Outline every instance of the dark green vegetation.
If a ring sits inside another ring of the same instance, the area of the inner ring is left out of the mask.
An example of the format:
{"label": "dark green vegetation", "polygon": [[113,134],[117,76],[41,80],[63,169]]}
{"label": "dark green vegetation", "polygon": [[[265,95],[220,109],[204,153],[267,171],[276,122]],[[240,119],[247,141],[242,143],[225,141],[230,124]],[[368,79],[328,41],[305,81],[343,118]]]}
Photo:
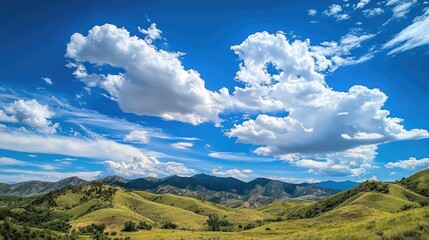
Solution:
{"label": "dark green vegetation", "polygon": [[[277,200],[257,209],[243,208],[233,208],[200,199],[169,194],[156,194],[148,192],[127,190],[121,187],[100,182],[71,186],[40,196],[25,198],[6,196],[0,197],[0,239],[125,239],[129,237],[133,239],[197,239],[201,237],[207,238],[238,239],[429,239],[429,197],[425,195],[429,186],[428,181],[429,171],[425,170],[410,177],[394,183],[386,183],[374,181],[366,181],[353,188],[316,202],[300,200]],[[118,181],[116,177],[110,181]]]}
{"label": "dark green vegetation", "polygon": [[154,193],[166,193],[197,198],[232,207],[246,207],[255,208],[269,203],[276,199],[291,199],[291,198],[312,200],[319,199],[329,196],[338,192],[339,190],[329,189],[306,183],[300,184],[292,184],[270,179],[260,178],[255,179],[249,182],[245,182],[231,177],[225,178],[212,176],[204,174],[200,174],[190,177],[173,176],[161,179],[149,178],[141,178],[132,180],[128,180],[117,176],[110,176],[99,180],[104,182],[113,184],[124,187],[128,189],[148,191]]}
{"label": "dark green vegetation", "polygon": [[428,189],[429,183],[429,169],[427,169],[413,175],[410,177],[401,180],[399,183],[404,186],[411,190],[424,196],[425,196],[429,197],[429,187]]}
{"label": "dark green vegetation", "polygon": [[[292,184],[279,181],[261,178],[256,179],[250,182],[244,182],[234,178],[226,178],[211,176],[203,174],[199,174],[191,177],[185,177],[173,176],[161,179],[151,178],[142,178],[131,180],[126,179],[119,176],[110,176],[100,179],[99,181],[124,187],[128,189],[149,191],[155,193],[169,193],[177,195],[197,198],[206,200],[232,207],[246,207],[255,208],[269,203],[276,199],[288,199],[292,198],[314,200],[324,198],[340,191],[317,186],[314,184]],[[55,183],[50,182],[32,181],[13,184],[0,184],[0,194],[6,195],[25,196],[39,195],[63,188],[70,185],[80,185],[89,183],[76,177],[71,177]],[[343,187],[343,183],[320,183],[334,186],[339,184]]]}

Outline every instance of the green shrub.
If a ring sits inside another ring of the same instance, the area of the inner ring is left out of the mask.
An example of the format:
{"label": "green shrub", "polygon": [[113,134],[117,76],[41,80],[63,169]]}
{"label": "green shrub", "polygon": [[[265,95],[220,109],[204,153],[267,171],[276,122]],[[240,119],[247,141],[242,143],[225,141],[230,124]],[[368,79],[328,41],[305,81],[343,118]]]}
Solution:
{"label": "green shrub", "polygon": [[146,230],[151,230],[152,228],[152,226],[143,221],[140,221],[138,227],[139,229]]}
{"label": "green shrub", "polygon": [[167,222],[163,222],[161,226],[161,228],[166,229],[175,229],[177,228],[177,224],[173,223],[170,221],[165,221]]}
{"label": "green shrub", "polygon": [[124,227],[123,231],[130,232],[136,231],[138,230],[137,228],[137,224],[135,222],[131,221],[128,221],[124,223]]}

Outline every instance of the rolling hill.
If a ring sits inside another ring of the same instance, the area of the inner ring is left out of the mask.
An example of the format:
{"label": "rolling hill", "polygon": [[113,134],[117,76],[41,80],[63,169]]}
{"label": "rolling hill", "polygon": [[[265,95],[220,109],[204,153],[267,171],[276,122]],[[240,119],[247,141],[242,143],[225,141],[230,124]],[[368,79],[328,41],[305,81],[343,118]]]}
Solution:
{"label": "rolling hill", "polygon": [[[50,239],[87,239],[91,237],[97,239],[110,239],[129,237],[133,239],[199,239],[203,238],[222,239],[429,239],[429,198],[414,191],[424,192],[429,186],[423,181],[428,175],[429,171],[423,171],[393,184],[374,181],[366,181],[353,188],[315,202],[300,200],[278,200],[256,209],[242,208],[232,208],[205,200],[169,194],[157,194],[149,192],[127,189],[117,186],[100,182],[95,182],[71,186],[50,192],[44,195],[25,198],[6,196],[0,197],[0,236],[11,236],[26,232],[32,236],[55,236]],[[217,216],[223,232],[209,230],[208,219],[213,216]],[[135,229],[129,232],[123,230],[129,220],[146,230]],[[235,189],[236,185],[231,184],[226,188]],[[156,182],[157,178],[144,180]],[[233,184],[242,184],[234,180]],[[258,182],[254,187],[262,183]]]}
{"label": "rolling hill", "polygon": [[429,197],[429,187],[428,189],[429,181],[429,168],[425,170],[421,171],[407,178],[401,180],[399,183],[412,190],[422,195]]}
{"label": "rolling hill", "polygon": [[204,174],[200,174],[190,177],[173,176],[161,179],[147,178],[142,178],[131,180],[127,182],[119,181],[118,182],[110,181],[100,180],[129,189],[138,190],[142,190],[160,194],[164,193],[168,193],[181,196],[193,197],[207,200],[216,203],[232,207],[247,207],[256,208],[269,203],[276,199],[295,199],[312,200],[324,198],[338,192],[338,190],[329,189],[315,186],[307,183],[298,184],[294,184],[263,178],[258,178],[248,182],[229,177],[225,178],[212,176]]}

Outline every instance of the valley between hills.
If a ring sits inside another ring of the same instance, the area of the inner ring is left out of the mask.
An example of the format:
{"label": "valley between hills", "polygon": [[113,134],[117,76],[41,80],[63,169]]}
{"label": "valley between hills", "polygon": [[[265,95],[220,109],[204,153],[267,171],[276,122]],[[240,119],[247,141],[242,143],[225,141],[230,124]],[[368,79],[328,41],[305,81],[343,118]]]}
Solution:
{"label": "valley between hills", "polygon": [[[76,178],[71,178],[55,183],[40,182],[36,181],[14,184],[0,184],[0,239],[164,239],[429,239],[429,169],[392,183],[373,181],[366,181],[352,187],[347,183],[338,184],[330,183],[334,190],[314,184],[293,184],[267,179],[256,179],[248,183],[232,178],[220,178],[207,175],[197,175],[193,177],[182,177],[174,176],[162,179],[147,178],[134,180],[113,176],[89,182]],[[343,191],[341,187],[350,188]]]}

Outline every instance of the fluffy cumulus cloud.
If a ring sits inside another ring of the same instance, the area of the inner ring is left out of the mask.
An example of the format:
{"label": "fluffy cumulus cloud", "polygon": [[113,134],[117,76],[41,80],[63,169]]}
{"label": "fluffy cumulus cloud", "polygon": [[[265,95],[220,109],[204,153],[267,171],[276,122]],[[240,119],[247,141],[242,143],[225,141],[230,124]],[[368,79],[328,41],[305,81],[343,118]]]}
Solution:
{"label": "fluffy cumulus cloud", "polygon": [[387,168],[400,168],[408,170],[412,170],[429,167],[429,158],[415,159],[417,158],[412,157],[406,160],[400,160],[396,162],[390,162],[384,166]]}
{"label": "fluffy cumulus cloud", "polygon": [[115,173],[127,176],[149,176],[156,177],[159,175],[187,175],[194,174],[197,172],[193,169],[189,169],[184,165],[180,163],[174,162],[166,162],[166,163],[158,161],[155,157],[142,156],[134,158],[132,162],[114,161],[105,161],[105,165],[111,170]]}
{"label": "fluffy cumulus cloud", "polygon": [[[417,139],[429,137],[429,133],[425,130],[418,129],[406,130],[401,123],[402,119],[389,117],[389,111],[383,109],[387,96],[378,89],[370,89],[364,86],[357,85],[344,92],[332,90],[326,83],[322,72],[328,68],[333,63],[317,50],[309,46],[309,42],[296,40],[291,45],[282,34],[269,34],[264,32],[251,35],[242,44],[232,47],[242,61],[240,68],[237,74],[237,80],[244,83],[245,87],[241,89],[236,87],[234,97],[239,98],[241,103],[267,111],[278,110],[276,115],[265,113],[260,114],[254,119],[247,120],[240,124],[236,124],[226,135],[237,138],[237,142],[254,144],[260,146],[254,151],[259,154],[280,157],[295,154],[300,155],[300,159],[304,159],[308,155],[336,153],[341,154],[346,154],[350,151],[358,151],[361,147],[399,140]],[[350,171],[351,175],[358,175],[363,172],[362,168],[371,166],[366,162],[356,163],[342,163],[325,156],[324,162],[316,162],[306,161],[298,163],[296,158],[291,162],[310,169],[335,170],[340,167],[334,164],[348,165],[361,170]],[[349,36],[344,42],[353,46],[361,41]],[[273,66],[277,71],[268,71],[268,66]],[[284,116],[279,116],[282,111]]]}
{"label": "fluffy cumulus cloud", "polygon": [[55,114],[55,113],[49,110],[48,106],[40,104],[37,100],[24,100],[20,99],[13,102],[4,106],[3,109],[0,109],[0,122],[5,122],[21,124],[25,125],[43,133],[49,133],[51,134],[56,132],[56,128],[60,125],[57,123],[53,124],[50,120]]}
{"label": "fluffy cumulus cloud", "polygon": [[[74,33],[67,47],[67,56],[74,60],[75,76],[89,87],[98,87],[107,91],[112,99],[118,102],[123,111],[143,115],[157,116],[169,120],[176,120],[197,124],[209,121],[217,123],[221,121],[219,113],[230,112],[256,116],[232,127],[225,132],[229,138],[236,138],[238,142],[256,145],[255,153],[282,159],[317,174],[344,175],[358,176],[367,172],[376,153],[377,145],[392,141],[428,138],[429,134],[426,130],[418,129],[406,130],[402,124],[402,119],[390,117],[388,110],[382,109],[388,97],[382,91],[357,85],[345,91],[337,91],[329,87],[325,80],[325,74],[333,71],[338,67],[362,62],[372,58],[371,52],[356,59],[350,52],[361,47],[362,42],[371,39],[375,35],[354,31],[341,38],[339,42],[325,42],[317,46],[311,46],[309,40],[289,42],[284,33],[259,32],[251,35],[240,44],[231,47],[241,61],[235,79],[239,84],[230,92],[225,88],[215,92],[205,88],[204,81],[195,70],[185,70],[179,58],[182,54],[159,49],[151,42],[162,37],[155,24],[141,32],[147,36],[143,39],[133,36],[126,30],[109,24],[91,28],[86,37],[79,33]],[[132,161],[106,162],[107,166],[119,172],[145,173],[158,166],[168,170],[171,165],[153,164],[151,158],[138,156]],[[108,65],[122,70],[120,74],[90,73],[86,66]],[[340,5],[333,5],[323,14],[341,19],[344,13]],[[187,149],[193,146],[193,142],[178,142],[170,145],[179,149]],[[133,141],[145,139],[141,134],[131,133],[124,140]],[[421,17],[413,24],[418,24],[427,18]],[[215,173],[227,172],[217,169]]]}
{"label": "fluffy cumulus cloud", "polygon": [[427,8],[423,15],[415,18],[412,24],[404,29],[384,45],[383,48],[387,49],[391,49],[389,54],[392,54],[409,50],[418,47],[429,44],[429,8]]}
{"label": "fluffy cumulus cloud", "polygon": [[[297,153],[280,155],[280,159],[287,161],[297,166],[308,169],[308,172],[320,175],[339,176],[358,176],[367,173],[367,169],[373,168],[372,161],[377,154],[377,145],[366,145],[340,152],[321,154],[301,154]],[[263,148],[257,149],[257,153],[264,154]]]}
{"label": "fluffy cumulus cloud", "polygon": [[149,134],[147,131],[139,130],[134,130],[124,137],[124,140],[127,141],[141,143],[147,144],[149,141]]}
{"label": "fluffy cumulus cloud", "polygon": [[[161,33],[154,24],[147,30],[141,30],[146,36],[145,40],[131,35],[126,29],[117,27],[111,24],[105,24],[101,26],[94,26],[86,36],[79,33],[73,34],[67,46],[67,56],[75,62],[68,66],[75,67],[75,77],[86,83],[88,87],[99,87],[107,91],[112,99],[116,100],[123,111],[142,115],[157,116],[167,120],[175,120],[197,124],[208,121],[219,122],[218,114],[222,109],[222,95],[226,93],[225,89],[218,92],[211,91],[205,88],[205,83],[198,72],[192,69],[185,69],[179,58],[184,54],[177,52],[171,52],[159,49],[151,41],[160,38]],[[87,68],[94,65],[107,65],[121,69],[122,73],[90,73]]]}
{"label": "fluffy cumulus cloud", "polygon": [[212,169],[211,174],[213,175],[225,177],[244,178],[248,178],[251,173],[252,175],[253,171],[250,169],[245,169],[241,170],[237,169],[223,169],[220,167],[218,168],[216,168]]}

